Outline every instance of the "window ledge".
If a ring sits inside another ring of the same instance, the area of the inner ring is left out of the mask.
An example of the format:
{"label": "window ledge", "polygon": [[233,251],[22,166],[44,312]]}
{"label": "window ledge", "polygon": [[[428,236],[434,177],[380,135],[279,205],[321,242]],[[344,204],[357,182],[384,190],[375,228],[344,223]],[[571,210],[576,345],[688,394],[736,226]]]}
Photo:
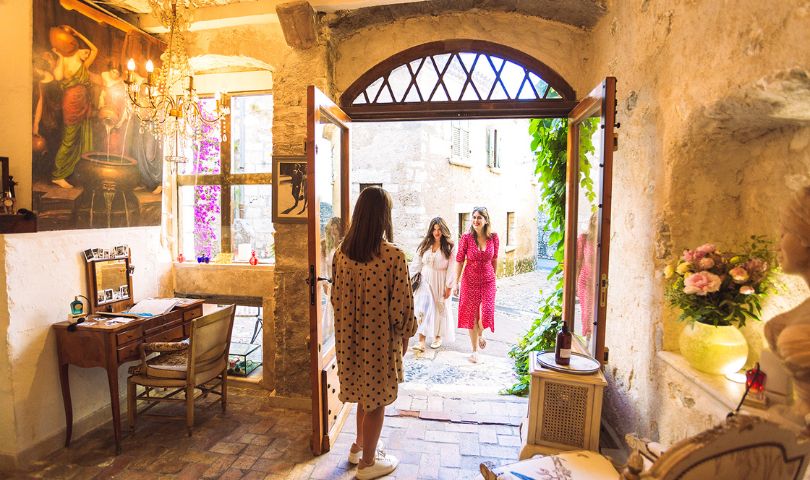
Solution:
{"label": "window ledge", "polygon": [[[730,411],[734,410],[742,397],[745,388],[743,384],[739,384],[728,379],[721,375],[711,375],[694,369],[683,356],[674,352],[660,351],[655,355],[670,368],[682,376],[685,382],[694,386],[704,394],[719,402],[724,408]],[[789,406],[773,403],[766,409],[745,406],[741,407],[741,413],[764,418],[792,431],[798,432],[804,430],[805,426],[803,420],[791,414]]]}
{"label": "window ledge", "polygon": [[274,268],[276,264],[270,263],[261,263],[257,265],[251,265],[248,263],[204,263],[190,262],[188,261],[180,263],[181,262],[173,262],[175,268],[187,269],[192,268],[225,269],[243,269],[247,268],[252,269],[260,269],[265,270]]}
{"label": "window ledge", "polygon": [[505,254],[516,250],[516,246],[514,245],[506,245],[503,250]]}
{"label": "window ledge", "polygon": [[472,164],[470,162],[459,159],[461,158],[455,157],[450,157],[449,159],[448,157],[448,162],[452,165],[460,166],[462,167],[471,168]]}

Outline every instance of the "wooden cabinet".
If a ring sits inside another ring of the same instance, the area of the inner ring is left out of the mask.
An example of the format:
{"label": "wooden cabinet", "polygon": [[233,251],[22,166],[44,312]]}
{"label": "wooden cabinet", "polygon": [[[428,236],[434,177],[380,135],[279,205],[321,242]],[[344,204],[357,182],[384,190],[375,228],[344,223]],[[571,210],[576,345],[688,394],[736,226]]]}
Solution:
{"label": "wooden cabinet", "polygon": [[520,459],[525,459],[537,454],[553,454],[569,450],[589,450],[598,451],[603,390],[607,383],[601,371],[588,375],[574,375],[543,368],[537,361],[535,351],[529,357],[530,386],[529,415],[521,429],[523,444],[520,454]]}

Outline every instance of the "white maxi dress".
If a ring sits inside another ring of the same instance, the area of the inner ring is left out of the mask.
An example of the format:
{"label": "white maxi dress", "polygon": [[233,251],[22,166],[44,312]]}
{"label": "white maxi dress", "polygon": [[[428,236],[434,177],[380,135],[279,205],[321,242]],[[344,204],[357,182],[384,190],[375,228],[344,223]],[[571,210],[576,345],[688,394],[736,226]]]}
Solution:
{"label": "white maxi dress", "polygon": [[411,277],[421,271],[421,282],[414,294],[414,304],[415,316],[419,325],[416,333],[426,336],[426,344],[433,343],[438,335],[444,344],[455,342],[455,325],[452,318],[451,309],[451,298],[444,298],[445,287],[453,289],[456,251],[455,245],[449,259],[444,256],[440,249],[434,252],[429,249],[420,256],[415,255],[409,267],[409,273]]}

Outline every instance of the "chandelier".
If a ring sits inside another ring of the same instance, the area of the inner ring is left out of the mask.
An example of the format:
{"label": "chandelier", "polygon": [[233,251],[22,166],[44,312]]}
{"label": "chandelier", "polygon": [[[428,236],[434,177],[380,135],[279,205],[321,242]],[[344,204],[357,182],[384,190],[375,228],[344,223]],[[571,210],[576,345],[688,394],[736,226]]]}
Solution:
{"label": "chandelier", "polygon": [[181,153],[187,140],[195,142],[200,139],[204,124],[212,125],[223,121],[230,109],[222,104],[219,91],[215,95],[215,106],[212,111],[203,107],[194,87],[194,79],[186,51],[184,34],[188,31],[191,21],[191,9],[199,5],[201,1],[177,0],[149,0],[150,7],[163,25],[169,29],[168,46],[161,56],[161,67],[156,76],[154,64],[150,58],[145,63],[146,78],[138,77],[135,72],[136,66],[134,59],[130,58],[127,64],[127,74],[125,82],[131,108],[140,121],[142,130],[147,130],[158,138],[174,138],[174,154],[165,156],[166,161],[176,163],[183,163],[187,160]]}

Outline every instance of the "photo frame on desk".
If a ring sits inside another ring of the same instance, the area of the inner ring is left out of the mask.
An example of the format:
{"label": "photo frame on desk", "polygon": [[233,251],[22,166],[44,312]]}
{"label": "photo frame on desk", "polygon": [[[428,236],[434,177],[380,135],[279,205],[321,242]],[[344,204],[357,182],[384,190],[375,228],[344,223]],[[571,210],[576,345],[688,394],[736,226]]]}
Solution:
{"label": "photo frame on desk", "polygon": [[272,219],[273,223],[308,223],[307,174],[307,157],[303,156],[274,156],[273,160],[272,183],[273,206]]}

